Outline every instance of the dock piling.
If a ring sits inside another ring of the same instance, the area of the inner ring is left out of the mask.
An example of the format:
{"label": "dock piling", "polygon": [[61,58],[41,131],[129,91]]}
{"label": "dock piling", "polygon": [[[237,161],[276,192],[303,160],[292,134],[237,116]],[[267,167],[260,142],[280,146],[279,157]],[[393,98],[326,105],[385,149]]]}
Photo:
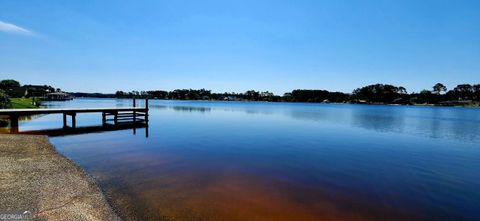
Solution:
{"label": "dock piling", "polygon": [[102,112],[102,125],[106,125],[106,113],[104,112]]}
{"label": "dock piling", "polygon": [[146,97],[145,104],[146,113],[145,111],[145,116],[144,120],[145,118],[145,123],[148,124],[149,118],[149,99],[147,98]]}
{"label": "dock piling", "polygon": [[76,127],[76,113],[71,113],[72,121],[72,129],[75,129]]}
{"label": "dock piling", "polygon": [[10,133],[18,133],[19,129],[19,116],[17,115],[11,115],[10,118]]}
{"label": "dock piling", "polygon": [[67,114],[65,113],[63,113],[63,128],[67,128]]}
{"label": "dock piling", "polygon": [[118,112],[114,112],[114,125],[118,125]]}
{"label": "dock piling", "polygon": [[[133,115],[133,123],[135,126],[136,122],[136,112],[134,109],[133,113],[132,117]],[[134,96],[133,101],[133,106],[135,109],[136,105],[136,99]],[[135,133],[135,129],[134,127],[134,131]]]}

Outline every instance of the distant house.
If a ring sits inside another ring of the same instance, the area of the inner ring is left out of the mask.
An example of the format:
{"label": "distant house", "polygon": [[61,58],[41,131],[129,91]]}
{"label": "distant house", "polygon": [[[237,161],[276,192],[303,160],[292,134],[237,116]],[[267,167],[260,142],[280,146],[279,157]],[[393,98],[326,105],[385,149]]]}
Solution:
{"label": "distant house", "polygon": [[53,92],[56,90],[55,89],[49,86],[39,85],[23,85],[25,86],[17,87],[10,87],[5,89],[5,91],[9,96],[14,98],[29,97],[43,97],[48,93]]}
{"label": "distant house", "polygon": [[28,90],[28,97],[43,97],[47,94],[53,92],[55,92],[55,90],[53,87],[45,85],[24,85],[23,87],[27,88]]}
{"label": "distant house", "polygon": [[63,101],[72,100],[73,98],[72,96],[66,93],[60,92],[53,92],[55,93],[50,93],[46,94],[43,98],[43,100],[48,101]]}
{"label": "distant house", "polygon": [[241,101],[242,99],[235,96],[227,96],[222,98],[224,99],[222,100],[227,101]]}
{"label": "distant house", "polygon": [[367,100],[353,99],[355,100],[351,100],[350,103],[359,104],[368,104],[368,101]]}

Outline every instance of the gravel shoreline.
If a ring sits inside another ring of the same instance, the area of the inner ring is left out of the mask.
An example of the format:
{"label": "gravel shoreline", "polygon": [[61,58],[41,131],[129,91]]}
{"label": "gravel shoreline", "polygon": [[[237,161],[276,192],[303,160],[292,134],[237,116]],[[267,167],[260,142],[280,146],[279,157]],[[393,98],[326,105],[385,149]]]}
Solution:
{"label": "gravel shoreline", "polygon": [[106,220],[120,220],[109,205],[101,191],[90,176],[74,163],[57,152],[45,136],[17,135],[0,135],[0,211],[30,211],[34,216],[34,220],[77,220],[81,221]]}

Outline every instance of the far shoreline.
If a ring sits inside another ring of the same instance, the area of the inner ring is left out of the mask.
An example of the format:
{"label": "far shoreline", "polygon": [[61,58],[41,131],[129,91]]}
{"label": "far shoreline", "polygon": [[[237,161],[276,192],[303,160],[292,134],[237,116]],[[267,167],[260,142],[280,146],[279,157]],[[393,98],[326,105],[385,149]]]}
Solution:
{"label": "far shoreline", "polygon": [[[466,108],[480,108],[480,103],[472,105],[449,105],[427,104],[404,104],[382,103],[354,103],[332,102],[305,102],[283,101],[264,101],[258,100],[260,101],[240,100],[206,100],[184,99],[166,99],[148,98],[149,100],[172,101],[184,101],[207,102],[224,102],[229,103],[227,102],[248,103],[273,103],[304,104],[335,104],[342,105],[340,104],[351,105],[360,105],[383,106],[406,106],[429,107],[445,107]],[[123,100],[132,100],[133,98],[122,98],[100,97],[77,97],[74,99],[100,99]],[[134,98],[139,100],[146,99],[141,97]]]}

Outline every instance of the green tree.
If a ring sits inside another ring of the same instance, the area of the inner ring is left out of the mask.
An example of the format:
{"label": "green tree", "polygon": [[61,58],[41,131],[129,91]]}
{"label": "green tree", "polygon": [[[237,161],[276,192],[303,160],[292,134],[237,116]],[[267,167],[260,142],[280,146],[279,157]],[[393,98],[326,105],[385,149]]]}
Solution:
{"label": "green tree", "polygon": [[480,84],[475,84],[477,85],[473,85],[473,90],[474,96],[476,101],[480,101]]}
{"label": "green tree", "polygon": [[6,108],[6,107],[8,103],[8,97],[6,93],[2,90],[0,90],[0,108]]}
{"label": "green tree", "polygon": [[0,89],[1,89],[5,90],[6,88],[13,87],[20,87],[20,83],[18,81],[11,79],[8,79],[0,81]]}
{"label": "green tree", "polygon": [[465,100],[471,99],[473,95],[474,89],[474,88],[472,85],[468,84],[459,84],[461,85],[457,85],[457,87],[455,87],[453,91],[458,98],[458,99]]}
{"label": "green tree", "polygon": [[355,89],[352,94],[353,99],[365,100],[371,103],[391,103],[396,100],[402,97],[406,93],[406,89],[402,86],[398,87],[392,85],[384,84],[373,84],[375,85],[370,85],[360,88]]}
{"label": "green tree", "polygon": [[433,86],[433,91],[438,95],[442,93],[443,92],[447,91],[447,87],[440,83],[438,83]]}

